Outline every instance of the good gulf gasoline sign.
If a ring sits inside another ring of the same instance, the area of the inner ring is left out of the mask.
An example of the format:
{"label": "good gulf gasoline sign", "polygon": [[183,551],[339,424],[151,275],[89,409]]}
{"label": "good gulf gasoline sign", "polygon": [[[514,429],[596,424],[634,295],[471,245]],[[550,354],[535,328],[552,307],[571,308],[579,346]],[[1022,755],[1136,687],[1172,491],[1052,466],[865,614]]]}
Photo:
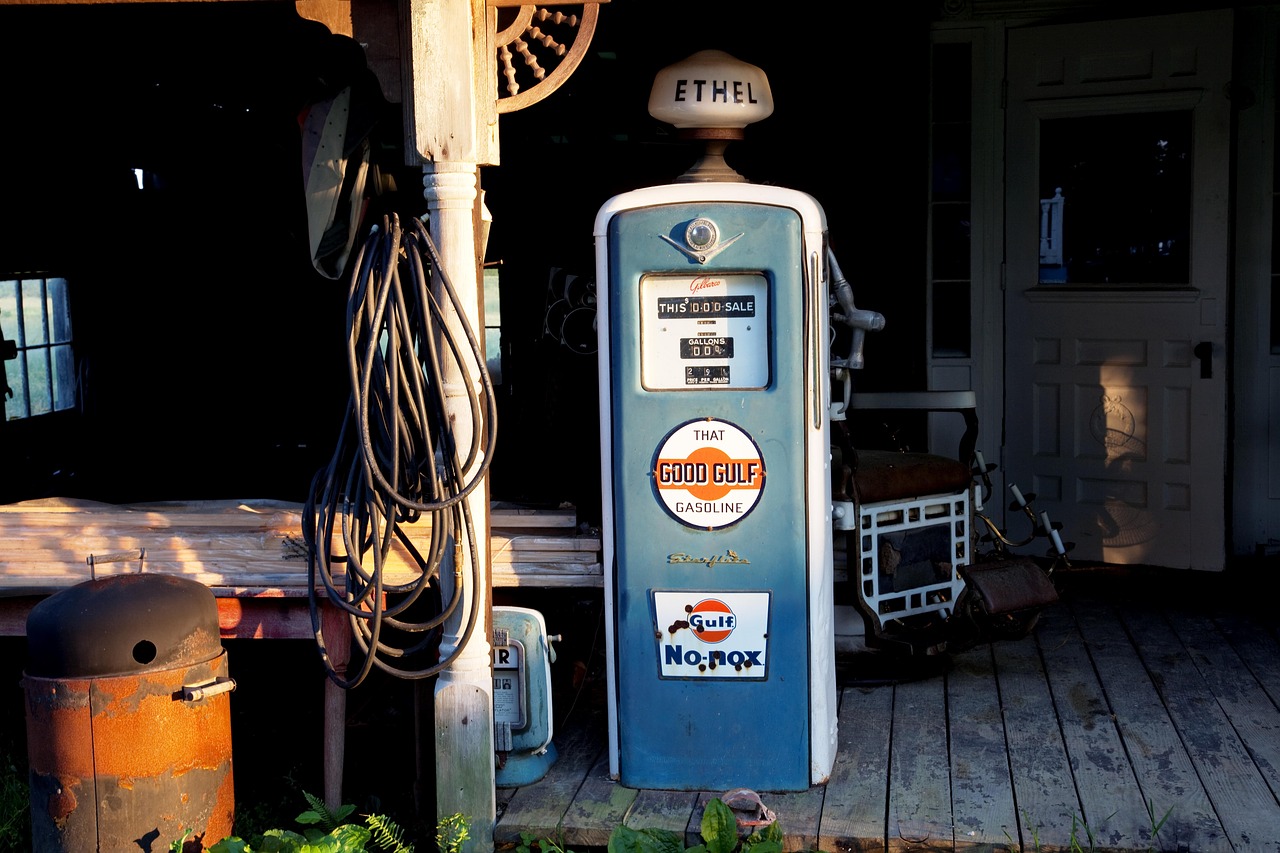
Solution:
{"label": "good gulf gasoline sign", "polygon": [[684,591],[652,590],[655,616],[659,627],[658,660],[660,677],[763,679],[766,675],[770,592]]}
{"label": "good gulf gasoline sign", "polygon": [[655,493],[668,513],[683,524],[700,529],[712,530],[734,524],[750,513],[760,499],[765,481],[765,467],[761,452],[752,437],[735,424],[715,418],[703,418],[683,423],[667,434],[656,451],[651,472]]}

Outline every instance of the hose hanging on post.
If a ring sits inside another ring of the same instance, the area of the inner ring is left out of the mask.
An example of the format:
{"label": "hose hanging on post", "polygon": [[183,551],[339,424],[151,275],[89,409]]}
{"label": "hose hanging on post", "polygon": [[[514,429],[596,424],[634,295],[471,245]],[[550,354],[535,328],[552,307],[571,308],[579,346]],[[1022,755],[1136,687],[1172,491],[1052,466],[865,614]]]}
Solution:
{"label": "hose hanging on post", "polygon": [[[477,619],[480,596],[472,595],[460,642],[450,656],[426,666],[413,666],[408,659],[430,651],[457,608],[461,590],[468,581],[478,589],[481,576],[474,525],[466,498],[478,487],[490,467],[496,432],[496,407],[484,354],[427,230],[417,218],[405,235],[395,213],[373,228],[353,263],[346,314],[350,396],[336,448],[328,466],[316,473],[303,509],[302,527],[308,550],[311,624],[329,679],[346,690],[360,684],[374,667],[407,680],[431,677],[445,669],[467,644]],[[345,610],[363,659],[358,672],[348,678],[338,673],[327,653],[320,623],[317,579],[322,583],[330,605]],[[460,460],[446,404],[445,380],[449,363],[461,374],[471,421],[471,443]],[[418,565],[419,575],[411,583],[387,585],[383,580],[383,567],[394,545]],[[432,270],[439,276],[444,297],[459,319],[467,340],[459,342],[430,286]],[[402,528],[425,517],[430,517],[430,541],[423,555]],[[439,578],[440,566],[452,555],[455,594],[442,605]],[[471,385],[464,355],[480,368],[481,395]],[[431,616],[413,619],[408,611],[426,595]],[[462,537],[468,550],[469,580],[462,576]],[[404,634],[403,643],[388,638],[385,628]],[[334,554],[335,532],[340,532],[342,552]]]}

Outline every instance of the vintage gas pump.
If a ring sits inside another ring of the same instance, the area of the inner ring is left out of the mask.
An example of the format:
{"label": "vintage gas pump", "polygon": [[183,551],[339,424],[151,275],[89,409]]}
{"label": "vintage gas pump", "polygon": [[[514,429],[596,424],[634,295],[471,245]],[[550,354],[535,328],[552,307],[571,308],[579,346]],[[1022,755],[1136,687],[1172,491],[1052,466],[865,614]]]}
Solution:
{"label": "vintage gas pump", "polygon": [[740,786],[772,791],[803,790],[828,778],[836,749],[830,470],[828,304],[825,212],[813,198],[799,191],[750,184],[725,164],[722,151],[746,126],[772,113],[771,93],[763,71],[718,51],[703,51],[658,73],[650,100],[650,114],[709,144],[706,156],[673,184],[640,189],[608,199],[596,217],[599,346],[611,773],[626,786],[684,790],[720,790]]}

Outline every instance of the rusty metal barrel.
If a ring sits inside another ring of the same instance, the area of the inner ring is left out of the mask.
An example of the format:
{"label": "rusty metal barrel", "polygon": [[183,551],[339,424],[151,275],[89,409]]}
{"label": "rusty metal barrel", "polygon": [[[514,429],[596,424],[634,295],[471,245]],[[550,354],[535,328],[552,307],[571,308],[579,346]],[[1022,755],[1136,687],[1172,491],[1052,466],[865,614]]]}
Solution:
{"label": "rusty metal barrel", "polygon": [[163,850],[187,834],[184,853],[200,851],[231,833],[234,811],[230,710],[231,680],[219,630],[216,601],[207,586],[185,578],[154,574],[128,574],[84,582],[56,593],[34,606],[27,619],[28,656],[24,677],[34,853]]}

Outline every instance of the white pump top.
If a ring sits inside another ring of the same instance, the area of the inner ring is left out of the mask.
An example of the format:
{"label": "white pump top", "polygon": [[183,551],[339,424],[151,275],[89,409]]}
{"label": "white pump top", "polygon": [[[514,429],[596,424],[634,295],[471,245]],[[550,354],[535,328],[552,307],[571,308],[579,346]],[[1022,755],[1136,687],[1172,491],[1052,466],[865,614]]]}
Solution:
{"label": "white pump top", "polygon": [[660,70],[655,78],[648,105],[650,115],[696,137],[741,139],[744,126],[768,117],[773,111],[773,101],[767,77],[759,67],[743,62],[721,50],[703,50]]}

